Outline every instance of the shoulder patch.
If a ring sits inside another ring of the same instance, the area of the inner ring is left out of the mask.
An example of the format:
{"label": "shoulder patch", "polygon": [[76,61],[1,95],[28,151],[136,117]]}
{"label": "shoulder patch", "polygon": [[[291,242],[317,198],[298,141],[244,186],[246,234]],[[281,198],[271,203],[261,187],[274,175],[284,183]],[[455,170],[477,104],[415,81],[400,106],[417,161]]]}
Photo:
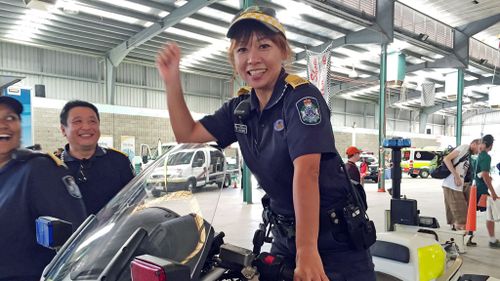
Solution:
{"label": "shoulder patch", "polygon": [[128,158],[128,156],[123,152],[119,150],[112,148],[106,148],[106,150],[110,150],[121,154]]}
{"label": "shoulder patch", "polygon": [[239,96],[249,94],[251,92],[252,88],[248,86],[245,86],[241,88],[237,91],[236,96]]}
{"label": "shoulder patch", "polygon": [[297,101],[296,106],[299,114],[299,118],[301,122],[305,125],[318,125],[321,121],[321,117],[318,100],[314,97],[310,96],[306,96]]}
{"label": "shoulder patch", "polygon": [[68,193],[73,197],[78,199],[82,198],[81,192],[80,192],[79,188],[74,179],[71,175],[67,175],[62,178],[62,180],[66,188]]}
{"label": "shoulder patch", "polygon": [[44,157],[52,159],[58,167],[59,166],[66,167],[66,166],[62,160],[61,160],[51,153],[47,153],[29,150],[27,149],[17,149],[12,155],[12,159],[19,161],[28,161],[35,158],[40,157]]}
{"label": "shoulder patch", "polygon": [[290,74],[285,78],[285,82],[290,85],[294,88],[296,88],[301,85],[307,84],[311,83],[309,81],[299,76]]}
{"label": "shoulder patch", "polygon": [[43,153],[45,154],[55,162],[57,166],[62,166],[66,167],[65,163],[60,159],[53,154],[51,153]]}

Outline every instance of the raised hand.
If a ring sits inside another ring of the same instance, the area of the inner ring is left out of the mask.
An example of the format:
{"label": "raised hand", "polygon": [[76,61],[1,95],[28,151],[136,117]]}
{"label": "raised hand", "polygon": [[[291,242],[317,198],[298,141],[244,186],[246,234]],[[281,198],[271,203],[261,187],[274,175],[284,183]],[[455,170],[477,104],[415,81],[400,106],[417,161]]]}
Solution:
{"label": "raised hand", "polygon": [[160,50],[157,56],[156,61],[157,68],[162,78],[167,85],[171,83],[175,83],[180,82],[180,72],[179,67],[181,54],[180,49],[175,43],[169,43],[164,46],[162,50]]}

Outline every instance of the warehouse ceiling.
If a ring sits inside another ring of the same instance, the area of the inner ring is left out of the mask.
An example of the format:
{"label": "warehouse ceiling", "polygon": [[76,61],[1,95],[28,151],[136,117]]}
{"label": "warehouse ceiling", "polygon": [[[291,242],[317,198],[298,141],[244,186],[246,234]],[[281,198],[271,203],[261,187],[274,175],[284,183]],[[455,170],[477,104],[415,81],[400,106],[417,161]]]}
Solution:
{"label": "warehouse ceiling", "polygon": [[[229,43],[224,35],[230,22],[239,9],[240,0],[217,1],[213,0],[74,0],[43,0],[54,4],[42,5],[40,1],[32,0],[28,7],[23,0],[0,0],[0,40],[99,56],[107,56],[116,66],[123,60],[152,64],[158,51],[166,41],[175,41],[180,45],[183,55],[181,65],[183,71],[231,79],[233,71],[227,61],[226,49]],[[399,51],[405,54],[408,67],[443,58],[453,52],[453,28],[458,28],[479,20],[500,15],[500,0],[461,1],[449,0],[396,1],[394,22],[395,38],[388,48],[389,52]],[[376,0],[329,0],[313,1],[272,0],[253,2],[275,8],[280,21],[284,24],[290,41],[297,58],[288,68],[292,72],[306,76],[306,62],[303,51],[326,45],[331,41],[374,25],[376,12]],[[344,45],[333,49],[331,65],[332,83],[335,97],[377,103],[379,86],[380,45],[374,44]],[[466,87],[464,102],[464,110],[487,107],[487,93],[492,81],[498,83],[493,77],[494,66],[500,66],[497,36],[500,32],[499,21],[473,36],[470,45],[470,63],[465,72]],[[445,75],[455,70],[451,68],[428,68],[408,73],[401,87],[388,88],[388,102],[390,106],[414,110],[423,110],[420,101],[420,84],[427,81],[436,83],[436,106],[426,109],[429,113],[454,114],[453,98],[444,94]]]}

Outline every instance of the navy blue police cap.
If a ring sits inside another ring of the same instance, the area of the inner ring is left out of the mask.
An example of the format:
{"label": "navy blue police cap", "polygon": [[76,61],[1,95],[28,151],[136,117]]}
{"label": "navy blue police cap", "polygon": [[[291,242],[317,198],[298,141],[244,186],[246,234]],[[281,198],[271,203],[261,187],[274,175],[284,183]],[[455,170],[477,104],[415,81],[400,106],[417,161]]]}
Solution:
{"label": "navy blue police cap", "polygon": [[0,104],[4,104],[6,105],[13,110],[16,114],[20,116],[23,110],[23,106],[18,100],[11,97],[5,96],[0,96]]}

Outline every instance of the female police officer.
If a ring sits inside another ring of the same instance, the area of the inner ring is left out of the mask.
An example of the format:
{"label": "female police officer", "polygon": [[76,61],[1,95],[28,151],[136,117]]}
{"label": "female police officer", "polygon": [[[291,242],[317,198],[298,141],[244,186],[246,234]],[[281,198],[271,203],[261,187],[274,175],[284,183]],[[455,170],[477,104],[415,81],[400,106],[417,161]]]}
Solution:
{"label": "female police officer", "polygon": [[55,255],[54,251],[38,245],[36,239],[35,220],[40,216],[53,216],[72,223],[74,230],[84,220],[86,214],[78,187],[66,169],[61,167],[62,163],[59,159],[58,163],[45,154],[19,149],[21,134],[21,124],[20,115],[23,109],[22,104],[11,97],[0,96],[0,225],[1,229],[0,234],[0,280],[19,281],[39,280],[44,268]]}
{"label": "female police officer", "polygon": [[340,158],[335,148],[329,109],[317,88],[298,76],[288,75],[282,65],[292,54],[285,36],[285,30],[275,17],[272,9],[251,7],[238,14],[233,20],[226,35],[232,40],[227,54],[235,72],[252,88],[247,93],[231,99],[212,115],[205,117],[199,121],[194,121],[185,103],[181,89],[179,65],[181,52],[175,44],[166,45],[157,57],[157,66],[166,86],[168,109],[173,130],[178,142],[206,142],[216,140],[221,147],[226,147],[237,140],[248,166],[270,198],[270,206],[273,213],[294,220],[294,233],[285,233],[281,231],[273,231],[274,238],[272,253],[283,255],[291,266],[295,267],[294,280],[375,280],[371,258],[367,250],[352,250],[345,239],[345,232],[333,236],[331,222],[323,216],[327,210],[342,208],[346,201],[347,180],[342,171]]}

